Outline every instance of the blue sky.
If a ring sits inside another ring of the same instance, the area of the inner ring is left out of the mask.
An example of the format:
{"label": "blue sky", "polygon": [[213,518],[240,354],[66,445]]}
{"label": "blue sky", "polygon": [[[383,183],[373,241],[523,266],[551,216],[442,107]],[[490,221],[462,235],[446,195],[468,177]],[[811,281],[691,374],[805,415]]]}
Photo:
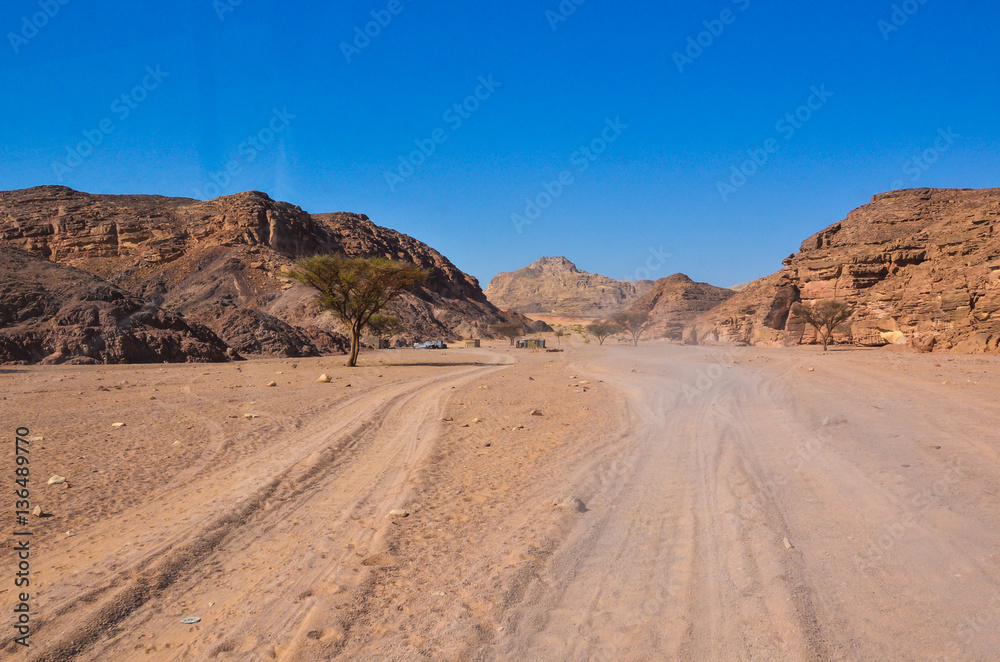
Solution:
{"label": "blue sky", "polygon": [[915,187],[991,187],[1000,185],[1000,6],[988,0],[877,0],[807,3],[719,0],[680,3],[543,0],[536,2],[382,0],[330,3],[217,0],[86,3],[82,0],[9,0],[0,11],[0,84],[7,99],[0,109],[0,190],[59,183],[93,193],[144,193],[203,198],[255,188],[314,212],[354,211],[427,242],[482,281],[546,255],[565,255],[584,269],[618,278],[663,277],[679,271],[717,285],[731,285],[771,273],[806,238],[884,190]]}

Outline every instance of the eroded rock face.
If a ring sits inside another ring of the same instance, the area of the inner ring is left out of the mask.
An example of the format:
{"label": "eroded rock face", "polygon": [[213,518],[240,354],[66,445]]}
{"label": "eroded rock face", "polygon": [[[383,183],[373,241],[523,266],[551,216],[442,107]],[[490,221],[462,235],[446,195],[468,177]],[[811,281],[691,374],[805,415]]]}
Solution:
{"label": "eroded rock face", "polygon": [[160,362],[222,362],[236,356],[216,334],[202,326],[190,323],[181,316],[161,309],[95,276],[73,268],[54,263],[32,253],[8,247],[0,247],[0,363],[137,363]]}
{"label": "eroded rock face", "polygon": [[411,261],[432,272],[428,283],[396,301],[393,308],[413,337],[457,338],[463,335],[489,336],[488,326],[504,321],[500,311],[486,300],[476,279],[460,271],[440,253],[408,236],[376,225],[363,215],[343,213],[310,215],[294,205],[270,199],[266,194],[251,191],[207,201],[135,195],[115,196],[91,195],[63,187],[40,187],[0,193],[0,241],[100,276],[131,293],[210,328],[232,346],[247,354],[302,356],[339,351],[346,344],[337,321],[317,308],[315,292],[291,279],[289,271],[297,258],[320,253],[342,252],[350,256],[378,256]]}
{"label": "eroded rock face", "polygon": [[627,308],[627,312],[635,312],[648,313],[652,322],[648,334],[652,336],[665,336],[681,340],[684,329],[692,324],[699,315],[713,308],[736,294],[733,290],[696,282],[684,274],[675,274],[654,282],[653,287]]}
{"label": "eroded rock face", "polygon": [[723,340],[765,344],[791,344],[815,342],[815,332],[789,311],[792,303],[835,298],[855,305],[856,313],[835,339],[873,347],[891,342],[911,345],[919,351],[955,349],[964,352],[997,351],[1000,337],[1000,189],[972,190],[913,189],[876,195],[871,202],[803,242],[800,252],[786,259],[782,271],[750,284],[745,290],[698,320],[697,334],[715,333]]}
{"label": "eroded rock face", "polygon": [[652,281],[619,281],[600,275],[579,270],[574,264],[564,257],[543,257],[532,264],[516,271],[498,274],[490,282],[486,290],[486,297],[498,307],[513,310],[526,315],[539,314],[557,316],[598,318],[611,316],[620,312],[652,287]]}

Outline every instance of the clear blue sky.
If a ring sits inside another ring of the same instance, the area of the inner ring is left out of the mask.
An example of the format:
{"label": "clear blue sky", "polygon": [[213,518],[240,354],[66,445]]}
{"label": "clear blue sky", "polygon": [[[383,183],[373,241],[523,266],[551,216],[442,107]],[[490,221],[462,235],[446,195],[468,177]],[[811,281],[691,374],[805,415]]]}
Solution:
{"label": "clear blue sky", "polygon": [[[256,188],[313,212],[354,211],[427,242],[483,281],[546,255],[565,255],[587,270],[624,279],[646,265],[652,247],[670,254],[649,273],[656,279],[678,271],[723,286],[770,274],[807,236],[844,216],[875,193],[899,187],[991,187],[1000,185],[1000,9],[994,0],[787,2],[712,0],[679,3],[574,1],[558,1],[377,0],[330,3],[252,0],[151,1],[7,0],[0,11],[0,88],[0,189],[59,183],[94,193],[152,193],[193,198]],[[512,219],[565,171],[573,178],[531,224],[518,233]],[[748,157],[747,149],[768,157],[744,183],[730,176]],[[423,162],[389,185],[400,158]],[[387,25],[369,25],[370,41],[354,38],[374,16]],[[579,147],[593,144],[602,153],[580,159]],[[419,141],[433,154],[411,156]],[[83,159],[68,155],[83,141]],[[719,182],[741,185],[720,193]],[[934,163],[911,162],[925,153]]]}

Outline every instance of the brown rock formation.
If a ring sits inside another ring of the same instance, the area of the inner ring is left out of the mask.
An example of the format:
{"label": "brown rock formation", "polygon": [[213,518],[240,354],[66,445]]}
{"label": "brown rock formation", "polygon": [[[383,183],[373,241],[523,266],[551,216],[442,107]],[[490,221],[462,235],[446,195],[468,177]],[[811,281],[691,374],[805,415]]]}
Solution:
{"label": "brown rock formation", "polygon": [[685,328],[693,323],[699,315],[713,308],[736,294],[733,290],[696,282],[685,275],[680,273],[655,281],[652,288],[628,307],[626,312],[636,312],[647,313],[653,321],[648,334],[654,336],[666,336],[680,339]]}
{"label": "brown rock formation", "polygon": [[207,328],[189,323],[181,316],[161,309],[88,273],[51,262],[32,253],[8,247],[0,247],[0,363],[120,363],[211,361],[229,361],[226,344]]}
{"label": "brown rock formation", "polygon": [[701,318],[696,330],[701,337],[716,335],[722,340],[767,344],[792,344],[815,341],[815,333],[789,311],[793,302],[835,298],[855,305],[855,315],[837,339],[862,345],[883,345],[889,342],[908,343],[920,351],[950,349],[965,352],[997,351],[1000,338],[1000,189],[972,190],[913,189],[876,195],[870,203],[850,213],[847,218],[803,241],[800,252],[786,259],[782,271],[748,285],[746,289]]}
{"label": "brown rock formation", "polygon": [[339,251],[351,256],[380,256],[412,261],[431,272],[429,282],[396,302],[395,310],[413,336],[454,338],[475,333],[503,320],[498,310],[486,300],[476,280],[460,271],[440,253],[406,235],[374,225],[366,216],[346,213],[310,215],[294,205],[275,201],[260,192],[247,192],[203,202],[190,199],[131,195],[119,196],[91,195],[63,187],[41,187],[0,193],[0,241],[91,272],[151,302],[208,326],[240,353],[297,356],[343,350],[344,342],[337,321],[317,308],[315,293],[292,280],[288,273],[296,258],[312,254]]}
{"label": "brown rock formation", "polygon": [[527,315],[538,314],[556,316],[593,318],[610,316],[618,313],[652,287],[652,281],[619,281],[600,275],[579,270],[574,264],[564,257],[543,257],[532,264],[516,271],[498,274],[490,282],[486,290],[486,297],[498,307],[513,310]]}

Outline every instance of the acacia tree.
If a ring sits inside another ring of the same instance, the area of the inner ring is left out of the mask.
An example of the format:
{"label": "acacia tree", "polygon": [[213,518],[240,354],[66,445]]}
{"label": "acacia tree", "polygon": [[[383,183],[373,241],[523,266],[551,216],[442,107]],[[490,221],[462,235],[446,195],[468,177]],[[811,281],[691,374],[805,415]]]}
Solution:
{"label": "acacia tree", "polygon": [[617,325],[612,323],[606,322],[595,322],[590,324],[585,327],[587,333],[594,336],[598,339],[599,345],[603,345],[604,341],[609,337],[621,331],[621,328]]}
{"label": "acacia tree", "polygon": [[561,328],[556,328],[554,334],[557,340],[557,344],[561,346],[561,338],[566,335],[565,331]]}
{"label": "acacia tree", "polygon": [[492,329],[495,333],[509,339],[511,345],[514,345],[515,339],[522,334],[522,328],[521,324],[515,323],[501,323],[493,326]]}
{"label": "acacia tree", "polygon": [[649,312],[624,312],[614,317],[614,322],[625,332],[632,337],[633,345],[637,346],[642,335],[652,322],[649,317]]}
{"label": "acacia tree", "polygon": [[824,353],[831,341],[835,329],[850,318],[854,311],[852,305],[832,299],[814,302],[808,305],[799,302],[793,305],[791,312],[796,315],[801,317],[816,330],[821,339]]}
{"label": "acacia tree", "polygon": [[389,302],[411,287],[422,282],[429,276],[428,272],[411,263],[399,262],[384,258],[350,258],[341,254],[313,256],[299,260],[291,275],[299,281],[319,291],[321,307],[334,313],[348,329],[351,341],[351,349],[347,365],[355,368],[360,350],[362,333],[370,326],[373,317],[379,314]]}

